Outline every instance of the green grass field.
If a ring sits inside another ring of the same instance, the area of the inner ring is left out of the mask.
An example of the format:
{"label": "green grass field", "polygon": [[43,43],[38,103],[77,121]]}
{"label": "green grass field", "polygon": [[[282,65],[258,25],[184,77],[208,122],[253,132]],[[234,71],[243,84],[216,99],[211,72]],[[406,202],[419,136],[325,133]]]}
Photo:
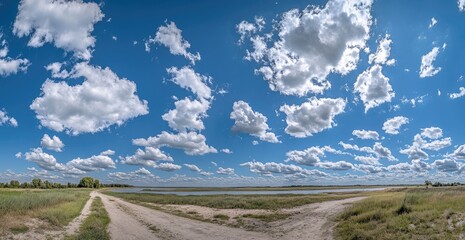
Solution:
{"label": "green grass field", "polygon": [[105,191],[105,194],[125,199],[134,202],[164,204],[187,205],[194,205],[222,209],[233,209],[237,208],[244,209],[269,209],[274,210],[299,206],[312,203],[332,200],[336,200],[359,196],[365,193],[342,193],[299,195],[292,194],[274,195],[205,195],[201,196],[195,195],[184,196],[142,193],[120,193]]}
{"label": "green grass field", "polygon": [[465,188],[459,187],[450,187],[448,188],[432,188],[428,189],[422,188],[399,189],[388,192],[373,194],[368,198],[354,204],[343,212],[337,219],[339,222],[335,232],[336,239],[461,239],[464,237],[465,225]]}
{"label": "green grass field", "polygon": [[58,228],[67,225],[73,219],[78,216],[89,197],[90,190],[66,189],[40,190],[18,190],[0,189],[0,220],[3,224],[0,224],[0,234],[4,234],[10,232],[26,232],[28,229],[25,223],[32,218],[37,218],[45,222],[47,228]]}

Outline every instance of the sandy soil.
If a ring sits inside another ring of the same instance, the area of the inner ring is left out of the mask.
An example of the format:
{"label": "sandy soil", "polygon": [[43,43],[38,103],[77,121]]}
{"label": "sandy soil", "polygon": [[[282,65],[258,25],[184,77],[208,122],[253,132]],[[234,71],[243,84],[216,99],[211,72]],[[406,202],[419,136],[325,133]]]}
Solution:
{"label": "sandy soil", "polygon": [[336,223],[332,221],[334,217],[352,203],[363,199],[366,197],[358,197],[341,200],[324,202],[311,204],[291,209],[283,210],[296,213],[287,219],[270,223],[261,231],[267,231],[274,237],[281,239],[317,239],[326,240],[333,239],[333,230]]}
{"label": "sandy soil", "polygon": [[[163,211],[176,214],[176,212],[181,212],[186,215],[198,219],[204,219],[209,220],[218,221],[218,223],[233,226],[240,227],[241,225],[238,221],[239,218],[242,221],[252,220],[245,225],[253,225],[253,219],[248,219],[242,218],[243,215],[248,214],[262,215],[263,214],[272,214],[275,212],[271,210],[257,209],[219,209],[200,206],[192,205],[182,205],[160,204],[148,204],[163,210]],[[229,216],[229,220],[221,219],[215,219],[214,216],[218,214]]]}
{"label": "sandy soil", "polygon": [[47,224],[41,220],[37,219],[31,219],[24,224],[30,229],[27,232],[18,234],[11,234],[4,236],[6,240],[7,239],[30,240],[31,239],[37,240],[58,239],[63,239],[67,235],[73,235],[78,231],[81,224],[90,213],[91,211],[91,205],[96,195],[96,192],[92,192],[89,199],[86,203],[82,210],[80,215],[74,219],[66,226],[61,230],[44,230]]}
{"label": "sandy soil", "polygon": [[[101,197],[105,207],[109,214],[111,220],[109,230],[112,239],[205,239],[203,240],[223,239],[332,239],[332,233],[334,224],[331,220],[334,216],[345,208],[348,204],[363,199],[363,197],[354,198],[342,200],[311,204],[291,209],[283,210],[283,212],[288,212],[294,215],[287,219],[270,223],[258,225],[252,231],[199,221],[176,216],[130,203],[114,197],[96,193],[96,195]],[[213,214],[214,212],[224,214],[229,212],[233,216],[238,216],[244,213],[243,211],[254,211],[254,213],[262,213],[265,211],[259,210],[225,210],[209,209],[204,207],[190,206],[177,206],[186,211],[194,211],[203,216],[208,216]]]}

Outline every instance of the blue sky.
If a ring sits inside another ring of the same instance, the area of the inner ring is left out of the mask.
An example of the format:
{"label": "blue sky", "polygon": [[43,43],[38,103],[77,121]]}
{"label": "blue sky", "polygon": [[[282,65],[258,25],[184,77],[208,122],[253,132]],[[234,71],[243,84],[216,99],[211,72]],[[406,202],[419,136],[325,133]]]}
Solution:
{"label": "blue sky", "polygon": [[63,182],[75,182],[83,176],[93,176],[105,182],[121,182],[139,185],[170,186],[224,186],[314,184],[420,183],[424,181],[463,181],[465,138],[462,131],[465,90],[464,72],[465,2],[447,1],[376,1],[364,0],[342,1],[182,1],[99,1],[24,0],[20,1],[0,1],[0,182],[15,179],[27,181],[34,177]]}

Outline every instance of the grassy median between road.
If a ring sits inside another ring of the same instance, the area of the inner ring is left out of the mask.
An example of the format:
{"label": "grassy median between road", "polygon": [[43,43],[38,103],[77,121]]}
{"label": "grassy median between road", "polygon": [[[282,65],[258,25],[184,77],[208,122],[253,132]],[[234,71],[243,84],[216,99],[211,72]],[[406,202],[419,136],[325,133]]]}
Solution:
{"label": "grassy median between road", "polygon": [[370,197],[354,204],[339,215],[337,219],[339,223],[336,228],[335,235],[336,239],[463,239],[465,230],[465,188],[459,187],[451,187],[449,188],[433,188],[427,189],[423,188],[413,189],[394,190],[371,195]]}
{"label": "grassy median between road", "polygon": [[103,192],[108,195],[117,197],[134,202],[160,204],[189,205],[194,205],[213,208],[224,209],[265,209],[276,210],[286,208],[290,208],[312,203],[334,200],[339,200],[359,196],[365,193],[342,193],[312,194],[304,195],[290,194],[268,195],[193,195],[183,196],[166,194],[134,193],[121,193],[107,191]]}
{"label": "grassy median between road", "polygon": [[84,221],[81,225],[79,231],[77,235],[65,238],[68,240],[91,240],[95,239],[102,240],[109,240],[110,238],[107,228],[110,221],[107,211],[105,209],[100,197],[95,197],[91,206],[91,213]]}
{"label": "grassy median between road", "polygon": [[78,216],[89,197],[90,190],[66,189],[32,190],[18,190],[0,189],[0,223],[0,235],[10,232],[19,233],[28,231],[28,227],[25,223],[33,218],[37,218],[41,220],[42,227],[49,228],[58,228],[67,225],[73,219]]}

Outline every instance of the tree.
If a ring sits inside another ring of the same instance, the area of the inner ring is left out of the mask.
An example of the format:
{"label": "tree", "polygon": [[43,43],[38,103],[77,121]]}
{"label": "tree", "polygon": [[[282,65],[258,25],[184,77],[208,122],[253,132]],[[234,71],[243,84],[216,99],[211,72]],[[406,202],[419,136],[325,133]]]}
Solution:
{"label": "tree", "polygon": [[52,189],[53,186],[52,183],[47,180],[46,179],[43,183],[44,187],[43,185],[43,188],[48,189]]}
{"label": "tree", "polygon": [[432,185],[432,182],[428,180],[427,181],[426,179],[425,184],[427,190],[429,186]]}
{"label": "tree", "polygon": [[93,188],[94,186],[94,179],[91,177],[83,177],[80,181],[79,185],[78,186],[78,187],[85,188]]}
{"label": "tree", "polygon": [[98,179],[95,179],[93,184],[93,188],[100,188],[100,183]]}
{"label": "tree", "polygon": [[11,180],[10,183],[10,187],[13,188],[19,188],[20,186],[20,185],[19,181],[15,180]]}
{"label": "tree", "polygon": [[40,188],[42,184],[42,180],[38,178],[34,178],[36,179],[32,179],[32,187],[35,188]]}

